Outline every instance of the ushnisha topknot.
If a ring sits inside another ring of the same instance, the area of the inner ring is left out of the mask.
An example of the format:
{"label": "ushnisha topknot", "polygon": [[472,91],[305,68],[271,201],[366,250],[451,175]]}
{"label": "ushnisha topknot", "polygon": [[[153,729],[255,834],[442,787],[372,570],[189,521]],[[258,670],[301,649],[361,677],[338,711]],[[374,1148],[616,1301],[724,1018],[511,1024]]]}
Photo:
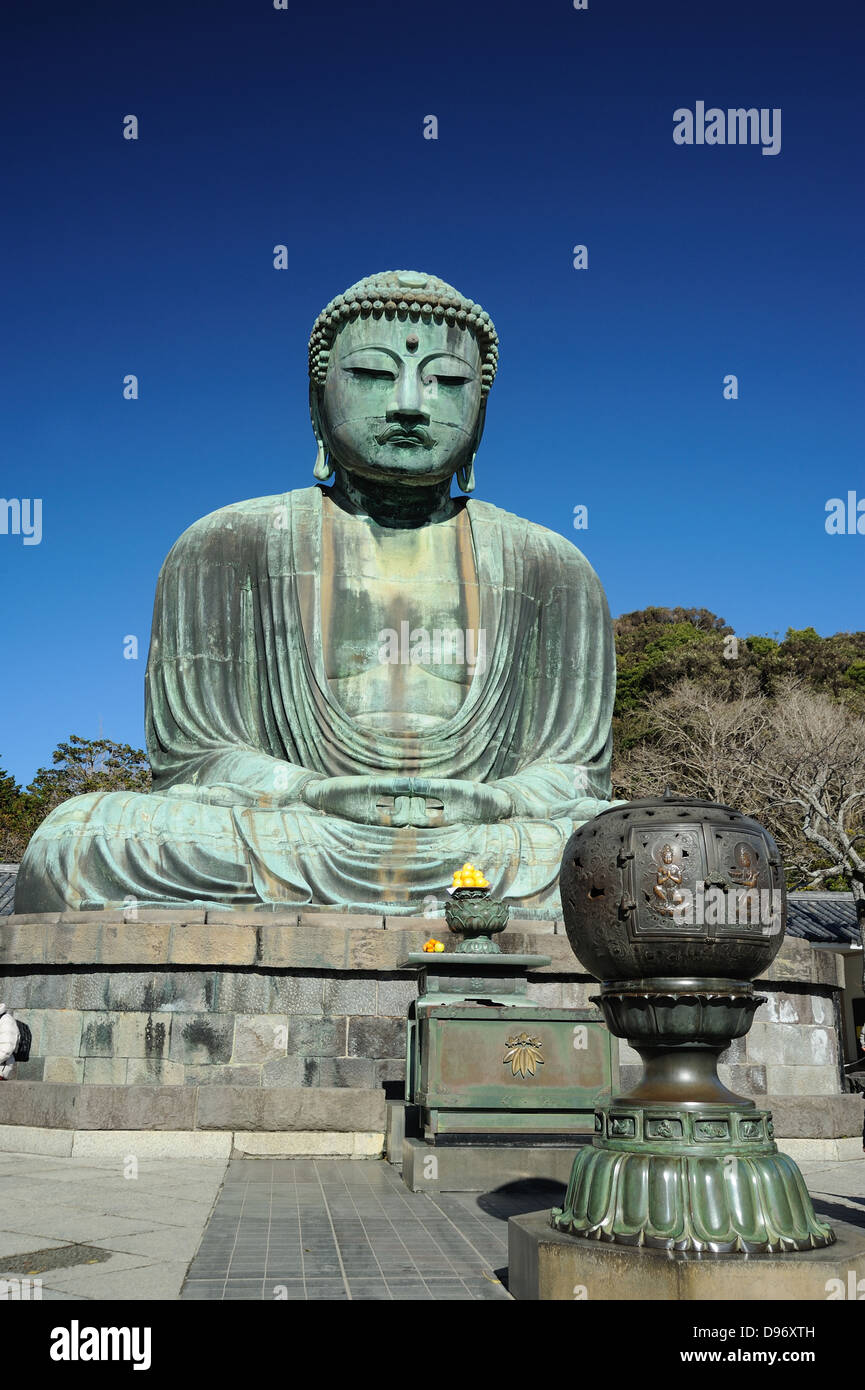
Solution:
{"label": "ushnisha topknot", "polygon": [[309,375],[314,384],[324,386],[330,351],[335,334],[342,324],[357,317],[398,317],[405,320],[442,322],[470,328],[477,337],[482,359],[481,391],[484,398],[489,392],[496,374],[498,356],[498,336],[488,313],[441,279],[423,272],[398,270],[381,272],[364,278],[333,299],[319,314],[312,329],[309,346]]}

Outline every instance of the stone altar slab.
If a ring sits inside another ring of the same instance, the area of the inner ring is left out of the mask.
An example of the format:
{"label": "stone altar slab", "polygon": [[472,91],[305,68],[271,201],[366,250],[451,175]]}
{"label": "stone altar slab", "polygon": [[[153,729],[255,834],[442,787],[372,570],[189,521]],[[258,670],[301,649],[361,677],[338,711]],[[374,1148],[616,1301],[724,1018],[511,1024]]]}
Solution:
{"label": "stone altar slab", "polygon": [[835,1221],[836,1244],[811,1251],[774,1255],[723,1255],[707,1258],[696,1254],[633,1248],[570,1236],[551,1229],[548,1210],[509,1219],[508,1227],[509,1247],[508,1277],[510,1294],[517,1300],[566,1301],[707,1301],[826,1300],[831,1279],[840,1279],[846,1289],[851,1270],[857,1280],[865,1274],[865,1230]]}

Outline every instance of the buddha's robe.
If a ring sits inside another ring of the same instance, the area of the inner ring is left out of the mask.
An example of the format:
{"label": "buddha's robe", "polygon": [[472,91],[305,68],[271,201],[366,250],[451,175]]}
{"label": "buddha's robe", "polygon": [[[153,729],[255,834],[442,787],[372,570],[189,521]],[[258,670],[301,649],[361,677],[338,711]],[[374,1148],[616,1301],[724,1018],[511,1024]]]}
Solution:
{"label": "buddha's robe", "polygon": [[[350,716],[337,700],[326,673],[327,640],[322,621],[332,601],[332,577],[322,565],[322,530],[335,506],[326,489],[315,487],[224,507],[194,524],[177,540],[159,575],[146,683],[146,740],[153,771],[153,793],[94,793],[69,800],[53,811],[31,839],[18,876],[16,912],[36,912],[120,904],[131,898],[141,905],[225,904],[348,905],[421,912],[427,894],[443,899],[454,869],[468,859],[485,870],[495,896],[547,916],[559,911],[558,876],[563,849],[572,831],[610,803],[611,721],[615,672],[612,631],[603,588],[585,557],[563,537],[481,501],[465,502],[486,652],[452,715],[419,732],[389,731]],[[505,789],[513,799],[513,816],[493,823],[401,825],[384,808],[380,825],[343,819],[303,804],[300,791],[311,777],[383,775],[461,779]]]}

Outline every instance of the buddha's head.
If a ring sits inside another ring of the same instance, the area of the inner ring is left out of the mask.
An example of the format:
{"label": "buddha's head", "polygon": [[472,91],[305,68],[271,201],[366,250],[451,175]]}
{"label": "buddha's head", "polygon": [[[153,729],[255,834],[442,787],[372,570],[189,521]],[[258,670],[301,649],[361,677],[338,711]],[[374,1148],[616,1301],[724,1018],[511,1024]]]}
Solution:
{"label": "buddha's head", "polygon": [[443,281],[419,272],[389,271],[365,278],[332,301],[318,317],[311,336],[309,354],[311,415],[319,447],[316,477],[327,478],[335,464],[350,474],[400,487],[444,482],[456,474],[465,492],[473,489],[472,463],[482,435],[487,395],[495,375],[498,354],[496,333],[488,314]]}

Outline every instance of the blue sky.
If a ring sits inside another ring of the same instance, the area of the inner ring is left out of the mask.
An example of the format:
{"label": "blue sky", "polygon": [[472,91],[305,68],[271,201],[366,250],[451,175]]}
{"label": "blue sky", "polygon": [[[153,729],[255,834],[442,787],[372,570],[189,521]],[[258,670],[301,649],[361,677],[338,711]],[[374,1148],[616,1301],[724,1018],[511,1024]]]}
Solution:
{"label": "blue sky", "polygon": [[[691,0],[515,4],[329,4],[276,10],[264,0],[145,2],[133,7],[91,3],[84,18],[54,3],[6,11],[3,66],[3,307],[0,495],[43,499],[42,543],[0,534],[4,664],[0,692],[0,764],[25,784],[71,732],[143,744],[143,681],[156,572],[174,540],[195,518],[234,500],[310,485],[315,451],[307,413],[306,344],[313,318],[328,299],[364,274],[394,266],[440,274],[490,311],[501,338],[501,362],[477,469],[477,495],[571,537],[600,573],[614,615],[653,604],[707,606],[744,634],[812,625],[822,633],[862,629],[864,536],[825,534],[825,502],[854,489],[863,499],[862,22],[856,4],[733,0],[706,13]],[[677,146],[672,139],[674,110],[696,105],[782,109],[782,150],[766,157],[758,146]],[[122,139],[122,117],[139,116],[139,140]],[[139,376],[139,400],[121,398],[126,373]],[[275,244],[289,246],[290,270],[273,269]],[[738,375],[739,400],[723,400],[725,374]],[[123,659],[125,635],[139,637],[139,660]],[[575,244],[588,246],[588,270],[572,268]],[[576,505],[588,506],[589,529],[573,531]],[[439,139],[422,138],[427,114],[439,117]]]}

